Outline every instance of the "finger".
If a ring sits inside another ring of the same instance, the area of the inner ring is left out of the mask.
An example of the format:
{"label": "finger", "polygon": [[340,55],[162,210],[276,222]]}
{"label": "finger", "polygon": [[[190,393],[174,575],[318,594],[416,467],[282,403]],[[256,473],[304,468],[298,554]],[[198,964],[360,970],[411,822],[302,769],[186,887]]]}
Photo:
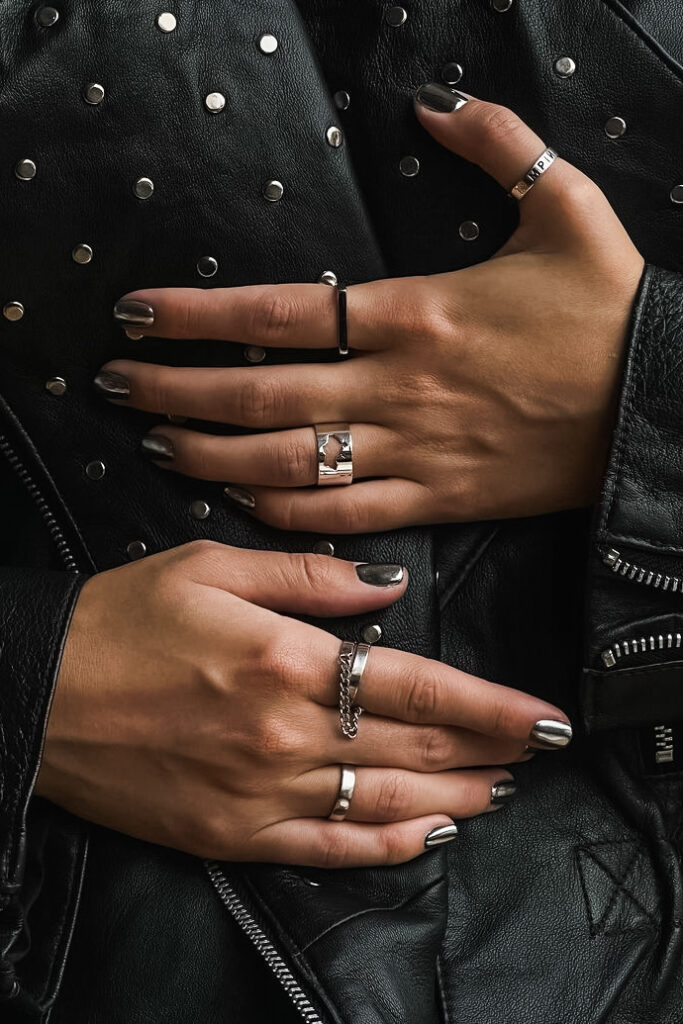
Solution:
{"label": "finger", "polygon": [[[312,427],[236,437],[219,436],[165,426],[153,429],[142,441],[141,451],[158,465],[195,478],[216,481],[238,480],[247,485],[267,484],[273,487],[310,487],[318,482],[318,455],[315,431]],[[394,436],[389,430],[369,424],[352,424],[354,477],[361,478],[391,475],[398,469]]]}
{"label": "finger", "polygon": [[[381,823],[408,820],[436,813],[444,813],[455,819],[466,818],[498,810],[515,795],[514,776],[500,768],[491,769],[447,771],[428,774],[412,771],[379,769],[374,767],[357,768],[354,789],[346,819],[352,821]],[[301,807],[300,813],[326,818],[333,809],[340,782],[340,766],[329,766],[301,776],[295,800]]]}
{"label": "finger", "polygon": [[272,861],[330,869],[393,865],[411,860],[435,845],[441,845],[456,838],[458,829],[447,815],[435,814],[409,821],[380,825],[350,822],[335,822],[316,818],[294,819],[269,825],[252,836],[246,850],[249,859],[256,861]]}
{"label": "finger", "polygon": [[263,522],[280,529],[310,532],[333,532],[341,534],[358,534],[383,531],[429,522],[434,503],[430,492],[419,482],[388,476],[380,480],[355,483],[350,486],[335,486],[304,490],[271,489],[251,486],[247,493],[241,488],[228,488],[225,495],[228,501],[246,507]]}

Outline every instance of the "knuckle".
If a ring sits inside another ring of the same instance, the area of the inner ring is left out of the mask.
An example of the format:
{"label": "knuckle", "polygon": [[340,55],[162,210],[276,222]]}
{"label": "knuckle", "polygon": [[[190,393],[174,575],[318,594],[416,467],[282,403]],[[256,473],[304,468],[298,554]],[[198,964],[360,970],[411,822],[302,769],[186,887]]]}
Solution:
{"label": "knuckle", "polygon": [[386,826],[379,831],[379,845],[381,852],[383,862],[388,865],[392,865],[404,862],[408,859],[410,855],[406,848],[406,842],[401,829],[396,826]]}
{"label": "knuckle", "polygon": [[283,630],[278,631],[276,627],[269,637],[261,644],[258,657],[259,665],[259,670],[258,674],[263,685],[269,686],[274,692],[289,692],[300,687],[302,676],[301,664],[302,660],[302,653],[300,647],[295,648]]}
{"label": "knuckle", "polygon": [[375,531],[376,527],[373,528],[371,521],[373,517],[369,509],[359,502],[358,497],[353,497],[349,494],[340,499],[335,516],[338,531],[345,534],[357,534]]}
{"label": "knuckle", "polygon": [[350,836],[347,830],[342,827],[335,830],[334,837],[330,834],[321,845],[314,856],[315,862],[313,866],[328,869],[340,868],[348,865],[351,859],[352,851],[352,845]]}
{"label": "knuckle", "polygon": [[298,749],[298,745],[292,724],[270,713],[255,717],[253,722],[250,737],[250,747],[258,757],[271,762],[275,759],[287,759]]}
{"label": "knuckle", "polygon": [[410,801],[411,795],[411,787],[405,775],[398,773],[391,773],[380,783],[376,795],[376,804],[375,809],[378,821],[394,821],[403,817]]}
{"label": "knuckle", "polygon": [[295,328],[298,320],[296,304],[292,298],[284,293],[277,292],[260,299],[256,302],[251,315],[251,329],[254,337],[267,342],[272,341],[276,342]]}
{"label": "knuckle", "polygon": [[180,547],[185,560],[195,563],[203,564],[209,562],[213,563],[217,558],[225,552],[225,546],[219,542],[206,538],[200,538],[187,542]]}
{"label": "knuckle", "polygon": [[451,768],[454,754],[452,740],[448,731],[442,727],[435,726],[426,730],[421,744],[420,757],[423,769],[427,771],[440,771]]}
{"label": "knuckle", "polygon": [[298,590],[310,590],[317,593],[327,594],[332,587],[338,588],[338,581],[335,577],[337,567],[329,556],[304,553],[293,557],[293,573]]}
{"label": "knuckle", "polygon": [[428,721],[434,718],[438,709],[438,685],[435,679],[426,674],[423,670],[414,670],[409,676],[405,699],[405,713],[407,721]]}
{"label": "knuckle", "polygon": [[299,484],[303,482],[312,482],[314,463],[314,454],[311,446],[307,446],[299,440],[291,439],[274,443],[272,456],[278,480],[286,484]]}
{"label": "knuckle", "polygon": [[258,427],[265,424],[268,416],[275,404],[275,396],[272,384],[267,384],[265,380],[257,375],[253,375],[253,379],[249,378],[241,387],[236,397],[237,413],[240,424],[249,427]]}
{"label": "knuckle", "polygon": [[488,104],[481,116],[478,123],[478,128],[481,140],[485,144],[498,144],[502,141],[506,142],[515,137],[524,126],[524,124],[515,112],[504,106],[495,104]]}

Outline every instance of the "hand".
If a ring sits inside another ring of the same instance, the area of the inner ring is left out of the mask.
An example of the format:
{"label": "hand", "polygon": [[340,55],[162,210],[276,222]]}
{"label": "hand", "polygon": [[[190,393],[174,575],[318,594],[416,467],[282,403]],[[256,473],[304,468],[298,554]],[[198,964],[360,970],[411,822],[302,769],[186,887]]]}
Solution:
{"label": "hand", "polygon": [[[258,431],[250,436],[221,437],[165,424],[154,428],[143,449],[165,469],[242,486],[231,494],[263,521],[278,528],[342,533],[386,530],[407,525],[531,515],[590,504],[597,499],[611,436],[628,321],[643,262],[601,190],[575,167],[558,158],[520,203],[520,227],[492,260],[457,272],[355,285],[348,290],[349,338],[354,358],[335,364],[227,369],[173,368],[117,359],[102,368],[125,376],[133,407],[235,424]],[[334,348],[337,342],[336,290],[321,284],[266,287],[143,290],[126,297],[148,305],[155,322],[139,330],[162,337],[225,339],[271,347]],[[415,103],[420,121],[443,145],[480,165],[509,190],[545,149],[545,143],[509,110],[472,98],[453,113],[439,113]],[[312,423],[350,422],[354,443],[354,483],[351,487],[308,490],[317,480],[317,455]],[[106,376],[98,378],[105,398],[113,396]],[[458,93],[440,85],[441,101]],[[117,306],[128,318],[131,306]]]}
{"label": "hand", "polygon": [[[358,694],[365,709],[355,741],[341,736],[338,709],[338,640],[327,632],[286,617],[286,612],[321,615],[355,615],[390,604],[404,593],[408,579],[394,566],[395,586],[363,583],[352,563],[326,557],[240,550],[207,541],[191,543],[91,577],[81,589],[69,630],[50,716],[37,792],[82,817],[142,839],[207,857],[292,863],[330,867],[396,863],[418,856],[431,829],[492,809],[492,785],[512,776],[498,765],[526,759],[525,748],[537,719],[567,720],[556,708],[523,693],[479,680],[438,663],[393,650],[372,649]],[[358,764],[356,787],[347,821],[328,821],[339,785],[341,763]]]}

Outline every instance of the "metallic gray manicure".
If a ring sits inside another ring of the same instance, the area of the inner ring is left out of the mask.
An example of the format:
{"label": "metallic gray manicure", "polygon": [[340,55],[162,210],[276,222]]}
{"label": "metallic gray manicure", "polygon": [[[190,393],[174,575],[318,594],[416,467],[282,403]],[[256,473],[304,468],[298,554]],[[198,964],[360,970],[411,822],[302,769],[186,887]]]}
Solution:
{"label": "metallic gray manicure", "polygon": [[517,788],[516,783],[510,779],[503,779],[493,784],[491,790],[491,805],[501,805],[509,801],[516,794]]}
{"label": "metallic gray manicure", "polygon": [[172,461],[175,456],[174,446],[171,440],[166,436],[159,434],[151,434],[146,436],[142,439],[140,447],[143,454],[153,459],[161,461]]}
{"label": "metallic gray manicure", "polygon": [[121,374],[113,371],[102,371],[95,376],[93,383],[96,389],[99,394],[108,399],[113,399],[126,400],[130,398],[130,384],[128,378]]}
{"label": "metallic gray manicure", "polygon": [[154,325],[155,315],[153,308],[147,304],[137,300],[121,299],[115,304],[114,311],[114,318],[120,322],[130,324],[147,327]]}
{"label": "metallic gray manicure", "polygon": [[364,563],[356,566],[356,572],[360,580],[369,585],[380,587],[386,587],[395,586],[401,583],[404,579],[405,571],[402,566],[389,564],[380,564]]}
{"label": "metallic gray manicure", "polygon": [[243,488],[234,486],[228,486],[224,488],[224,494],[227,499],[245,509],[255,509],[256,501],[252,493]]}
{"label": "metallic gray manicure", "polygon": [[430,831],[425,838],[424,843],[425,848],[428,849],[451,841],[457,837],[458,827],[454,824],[437,827]]}
{"label": "metallic gray manicure", "polygon": [[564,722],[552,720],[540,720],[533,727],[530,734],[530,742],[532,746],[547,750],[554,750],[566,747],[570,743],[573,733],[571,725]]}
{"label": "metallic gray manicure", "polygon": [[468,102],[468,98],[456,90],[439,82],[430,82],[419,87],[415,94],[415,98],[420,104],[433,111],[445,113],[451,113],[461,108]]}

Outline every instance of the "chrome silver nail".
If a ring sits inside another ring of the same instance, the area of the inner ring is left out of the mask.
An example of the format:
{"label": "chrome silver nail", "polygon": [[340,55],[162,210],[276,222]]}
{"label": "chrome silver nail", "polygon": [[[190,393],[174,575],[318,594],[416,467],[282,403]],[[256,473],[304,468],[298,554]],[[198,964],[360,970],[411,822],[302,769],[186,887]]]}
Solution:
{"label": "chrome silver nail", "polygon": [[401,565],[387,564],[362,563],[355,567],[358,578],[364,583],[370,585],[380,587],[386,587],[395,586],[401,583],[404,579],[405,571]]}
{"label": "chrome silver nail", "polygon": [[438,82],[429,82],[419,87],[415,94],[415,98],[420,104],[433,111],[444,113],[451,113],[461,108],[468,102],[468,98],[455,89]]}
{"label": "chrome silver nail", "polygon": [[530,743],[542,749],[552,750],[564,748],[570,743],[573,733],[571,725],[565,722],[553,720],[539,720],[533,727],[530,734]]}
{"label": "chrome silver nail", "polygon": [[509,801],[517,793],[517,787],[515,781],[511,779],[504,779],[493,784],[491,788],[491,804],[495,806],[503,804]]}
{"label": "chrome silver nail", "polygon": [[256,501],[252,493],[242,487],[228,486],[223,489],[225,497],[239,506],[246,509],[255,509]]}
{"label": "chrome silver nail", "polygon": [[114,318],[119,322],[148,327],[154,324],[155,316],[154,309],[146,303],[137,300],[121,299],[114,305]]}
{"label": "chrome silver nail", "polygon": [[130,398],[130,384],[128,378],[122,374],[112,371],[102,371],[95,376],[93,383],[96,390],[103,397],[110,399],[126,400]]}
{"label": "chrome silver nail", "polygon": [[433,829],[427,834],[424,841],[424,845],[426,849],[449,842],[456,838],[459,830],[455,824],[440,826]]}
{"label": "chrome silver nail", "polygon": [[170,438],[160,434],[151,434],[146,436],[142,439],[140,447],[143,454],[153,459],[163,461],[172,461],[175,456],[174,446]]}

